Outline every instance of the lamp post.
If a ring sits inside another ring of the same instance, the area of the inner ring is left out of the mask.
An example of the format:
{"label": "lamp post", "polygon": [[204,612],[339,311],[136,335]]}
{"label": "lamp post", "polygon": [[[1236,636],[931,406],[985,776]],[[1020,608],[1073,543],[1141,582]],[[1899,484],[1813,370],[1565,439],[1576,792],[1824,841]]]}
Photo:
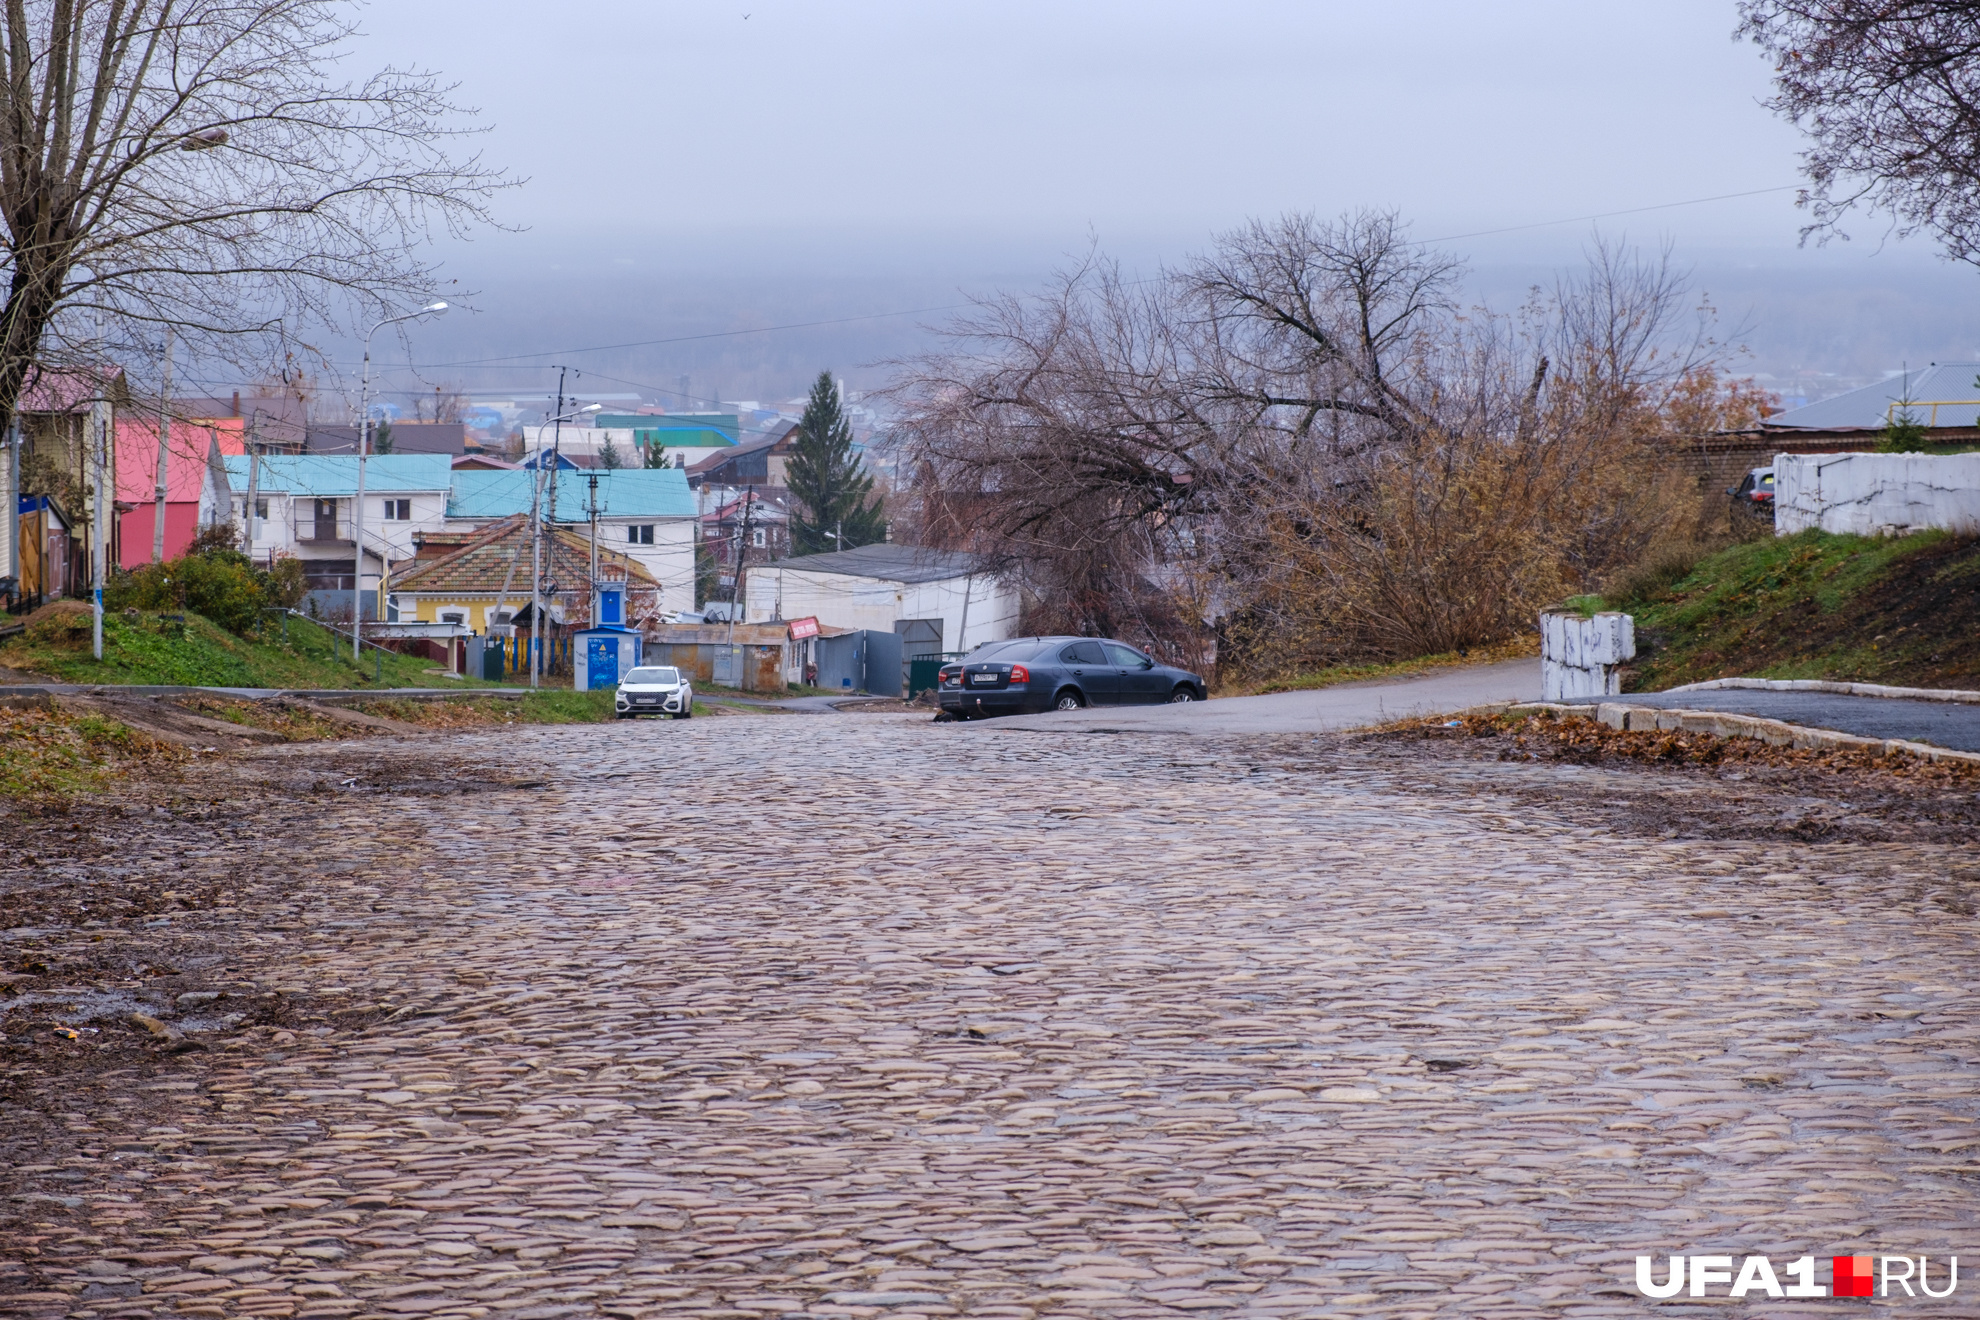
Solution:
{"label": "lamp post", "polygon": [[[543,450],[539,447],[535,460],[537,469],[533,472],[531,521],[533,559],[529,682],[532,689],[538,688],[543,663],[542,644],[544,636],[542,588],[543,576],[543,498],[545,481]],[[557,459],[561,423],[602,411],[603,404],[593,404],[566,414],[561,414],[543,423],[555,427],[557,437],[550,451],[553,467]],[[553,506],[550,510],[550,521],[556,521]],[[554,484],[551,488],[552,501],[554,496]]]}
{"label": "lamp post", "polygon": [[361,382],[360,415],[357,442],[357,464],[356,487],[352,510],[352,534],[354,553],[352,650],[351,655],[354,665],[360,662],[362,601],[363,511],[365,491],[365,466],[370,428],[368,409],[368,395],[371,340],[376,332],[385,326],[432,315],[444,314],[448,307],[446,301],[437,301],[415,311],[384,319],[373,325],[366,335]]}

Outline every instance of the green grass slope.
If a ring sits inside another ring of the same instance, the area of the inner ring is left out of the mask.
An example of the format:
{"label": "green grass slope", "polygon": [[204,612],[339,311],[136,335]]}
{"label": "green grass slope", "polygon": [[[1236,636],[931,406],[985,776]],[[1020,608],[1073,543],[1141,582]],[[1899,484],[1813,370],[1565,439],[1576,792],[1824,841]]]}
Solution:
{"label": "green grass slope", "polygon": [[196,613],[187,612],[182,625],[176,618],[154,614],[109,614],[104,621],[104,659],[92,658],[87,613],[62,619],[59,626],[37,626],[0,644],[0,666],[64,682],[141,685],[184,685],[299,689],[487,686],[427,673],[436,666],[425,658],[385,653],[381,672],[376,653],[367,648],[362,666],[351,664],[347,639],[335,645],[328,629],[300,618],[289,618],[286,639],[280,623],[271,621],[259,635],[243,637],[229,633]]}
{"label": "green grass slope", "polygon": [[1898,538],[1870,538],[1809,532],[1739,545],[1703,559],[1672,581],[1647,583],[1606,603],[1635,615],[1638,657],[1624,681],[1627,691],[1654,691],[1718,677],[1743,676],[1872,682],[1906,686],[1980,689],[1980,539],[1929,532]]}

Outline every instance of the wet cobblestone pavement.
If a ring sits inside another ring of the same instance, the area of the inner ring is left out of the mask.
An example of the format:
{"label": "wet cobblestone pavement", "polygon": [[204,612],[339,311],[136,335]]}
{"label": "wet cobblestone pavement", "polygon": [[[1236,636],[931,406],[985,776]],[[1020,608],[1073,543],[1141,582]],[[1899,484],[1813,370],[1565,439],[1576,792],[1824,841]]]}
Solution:
{"label": "wet cobblestone pavement", "polygon": [[[450,795],[330,794],[274,808],[254,862],[293,882],[293,910],[233,932],[243,979],[219,996],[279,993],[349,1010],[301,1032],[254,1028],[127,1075],[128,1097],[51,1105],[75,1149],[14,1174],[17,1240],[0,1244],[0,1310],[40,1315],[392,1317],[715,1316],[1577,1316],[1646,1314],[1632,1279],[1637,1254],[1958,1253],[1980,1250],[1980,1043],[1970,845],[1664,841],[1585,826],[1568,810],[1516,805],[1499,787],[1551,771],[1431,759],[1329,758],[1322,743],[1032,736],[876,715],[523,729],[426,741],[541,776],[544,786]],[[229,849],[136,861],[174,879],[245,864]],[[1980,1312],[1980,1293],[1965,1279],[1953,1301],[1902,1306],[1914,1315]],[[1759,1302],[1742,1315],[1829,1314],[1838,1303]]]}

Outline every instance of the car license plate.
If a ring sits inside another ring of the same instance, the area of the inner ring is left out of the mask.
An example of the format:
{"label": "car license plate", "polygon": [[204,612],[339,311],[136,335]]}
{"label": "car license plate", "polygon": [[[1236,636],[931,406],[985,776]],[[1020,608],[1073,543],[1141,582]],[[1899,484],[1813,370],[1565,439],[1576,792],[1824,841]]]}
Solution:
{"label": "car license plate", "polygon": [[978,684],[992,684],[996,682],[999,676],[993,673],[979,673],[971,676],[971,682]]}
{"label": "car license plate", "polygon": [[635,699],[637,704],[657,704],[659,699],[651,697],[640,697]]}

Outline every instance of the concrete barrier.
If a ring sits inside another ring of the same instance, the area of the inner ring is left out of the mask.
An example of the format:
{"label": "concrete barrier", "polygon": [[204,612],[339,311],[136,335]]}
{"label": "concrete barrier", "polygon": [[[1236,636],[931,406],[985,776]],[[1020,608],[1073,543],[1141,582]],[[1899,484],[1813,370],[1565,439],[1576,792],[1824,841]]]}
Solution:
{"label": "concrete barrier", "polygon": [[1573,611],[1544,611],[1539,618],[1542,641],[1542,694],[1545,701],[1559,701],[1620,694],[1620,682],[1616,667],[1635,656],[1632,615],[1605,611],[1588,618]]}
{"label": "concrete barrier", "polygon": [[1825,532],[1880,535],[1935,528],[1959,532],[1980,532],[1980,453],[1945,455],[1855,453],[1828,455],[1775,455],[1775,534],[1785,536],[1816,527]]}

